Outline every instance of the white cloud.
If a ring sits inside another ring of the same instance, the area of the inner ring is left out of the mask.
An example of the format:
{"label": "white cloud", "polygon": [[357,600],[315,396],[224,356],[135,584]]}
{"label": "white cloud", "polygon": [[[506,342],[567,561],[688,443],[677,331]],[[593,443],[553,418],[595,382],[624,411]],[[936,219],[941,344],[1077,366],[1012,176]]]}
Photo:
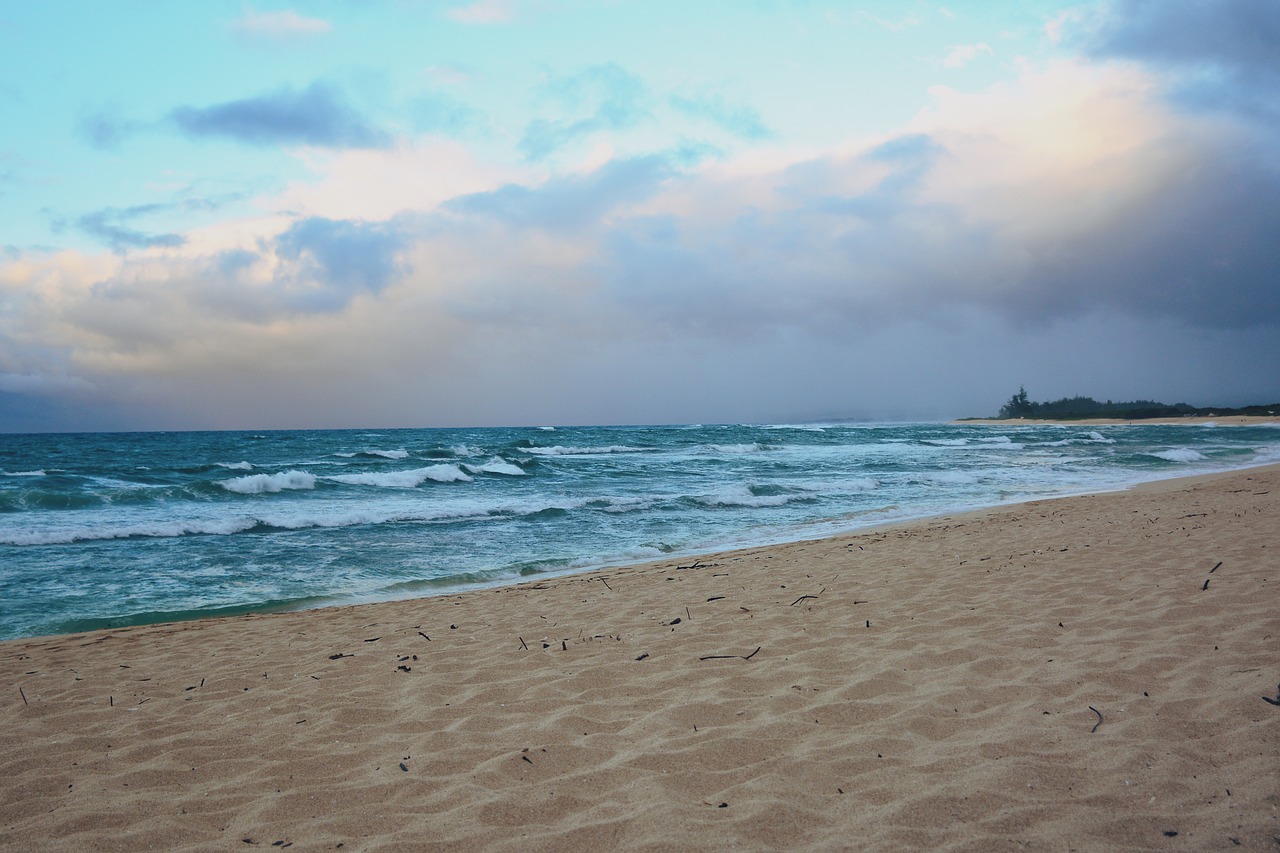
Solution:
{"label": "white cloud", "polygon": [[306,17],[292,10],[261,12],[249,10],[233,24],[233,28],[245,35],[272,38],[283,38],[320,35],[331,31],[331,24],[325,19]]}
{"label": "white cloud", "polygon": [[980,56],[990,56],[995,54],[993,50],[987,43],[975,43],[977,44],[959,45],[950,47],[946,56],[942,61],[943,66],[950,68],[962,68]]}
{"label": "white cloud", "polygon": [[469,4],[450,8],[446,13],[447,17],[460,23],[485,25],[511,22],[515,17],[513,0],[475,0]]}

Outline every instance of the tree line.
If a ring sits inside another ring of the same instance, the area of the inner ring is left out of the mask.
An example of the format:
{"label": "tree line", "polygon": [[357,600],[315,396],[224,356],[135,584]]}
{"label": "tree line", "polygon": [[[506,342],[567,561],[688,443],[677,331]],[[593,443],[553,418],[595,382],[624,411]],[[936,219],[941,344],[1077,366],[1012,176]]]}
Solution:
{"label": "tree line", "polygon": [[1079,396],[1044,402],[1032,402],[1023,386],[1000,409],[998,417],[1002,419],[1024,418],[1062,420],[1098,418],[1141,419],[1192,416],[1220,416],[1241,415],[1272,416],[1280,411],[1280,403],[1265,405],[1253,405],[1240,408],[1224,407],[1198,407],[1185,403],[1169,404],[1146,400],[1124,402],[1098,401],[1088,396]]}

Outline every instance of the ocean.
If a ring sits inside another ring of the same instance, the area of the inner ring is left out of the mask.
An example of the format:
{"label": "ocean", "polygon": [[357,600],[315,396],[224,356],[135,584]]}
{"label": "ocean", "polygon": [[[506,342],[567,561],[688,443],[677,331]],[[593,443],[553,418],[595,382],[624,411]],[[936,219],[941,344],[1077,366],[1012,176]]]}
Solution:
{"label": "ocean", "polygon": [[1108,425],[819,424],[0,435],[0,640],[182,619],[415,597],[600,567],[828,535],[891,521],[1068,494],[1119,488],[1143,481],[1280,462],[1280,430],[1274,426]]}

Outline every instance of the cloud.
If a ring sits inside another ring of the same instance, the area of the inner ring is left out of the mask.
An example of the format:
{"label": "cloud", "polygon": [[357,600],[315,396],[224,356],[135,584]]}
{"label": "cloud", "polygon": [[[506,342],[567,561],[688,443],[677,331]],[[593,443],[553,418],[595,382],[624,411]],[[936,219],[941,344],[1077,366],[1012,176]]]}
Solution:
{"label": "cloud", "polygon": [[391,145],[389,136],[348,105],[338,89],[316,81],[301,91],[283,89],[271,94],[204,107],[181,107],[170,112],[170,119],[185,133],[194,137],[222,137],[253,145],[300,144],[331,148],[383,148]]}
{"label": "cloud", "polygon": [[476,0],[465,5],[451,7],[445,13],[449,19],[466,24],[488,25],[506,23],[513,21],[515,17],[514,4],[513,0]]}
{"label": "cloud", "polygon": [[993,50],[987,43],[975,43],[977,44],[958,45],[950,47],[946,56],[942,61],[943,67],[959,69],[964,67],[974,60],[981,56],[990,56],[995,54]]}
{"label": "cloud", "polygon": [[[260,204],[276,216],[211,226],[163,252],[0,256],[0,371],[14,377],[62,377],[85,386],[48,384],[44,400],[92,393],[135,408],[191,427],[760,419],[844,415],[948,416],[993,410],[1021,382],[1043,397],[1072,394],[1249,402],[1273,394],[1280,369],[1280,245],[1280,170],[1265,126],[1210,117],[1162,97],[1162,72],[1130,63],[1077,61],[1023,67],[1020,78],[972,92],[934,88],[929,107],[891,133],[804,153],[771,149],[692,163],[672,155],[602,157],[566,172],[543,166],[503,169],[477,162],[457,143],[298,152],[315,175]],[[648,116],[649,92],[616,68],[551,80],[542,96],[562,113],[546,121],[596,122],[594,132]],[[102,212],[101,223],[126,232],[164,211],[143,207]]]}
{"label": "cloud", "polygon": [[308,37],[328,33],[332,28],[330,23],[324,19],[306,17],[292,10],[283,10],[268,12],[257,12],[249,10],[231,25],[234,30],[244,35],[277,39],[286,38]]}
{"label": "cloud", "polygon": [[[337,310],[345,305],[359,292],[376,293],[388,285],[403,269],[398,257],[406,242],[394,222],[376,223],[311,218],[297,221],[274,241],[275,257],[292,263],[292,269],[277,275],[278,280],[287,280],[292,292],[290,302],[295,307],[313,311]],[[220,258],[223,271],[249,266],[250,258],[232,255]]]}
{"label": "cloud", "polygon": [[470,82],[475,74],[474,70],[454,65],[438,65],[430,66],[423,70],[423,74],[439,85],[455,86]]}
{"label": "cloud", "polygon": [[920,25],[921,21],[916,15],[910,14],[898,19],[889,19],[864,11],[859,11],[854,14],[854,20],[860,24],[871,24],[893,32],[897,32]]}
{"label": "cloud", "polygon": [[114,111],[100,111],[87,114],[80,118],[77,128],[80,135],[94,147],[103,150],[117,150],[125,140],[145,127],[144,123],[114,115]]}
{"label": "cloud", "polygon": [[608,63],[588,68],[578,73],[553,79],[542,87],[543,97],[556,103],[577,117],[558,119],[539,118],[529,123],[518,146],[527,159],[533,161],[544,160],[566,145],[598,132],[622,130],[634,127],[650,115],[648,104],[650,97],[647,87],[639,78],[614,63]]}
{"label": "cloud", "polygon": [[584,228],[601,225],[606,216],[619,207],[651,198],[660,188],[662,181],[674,175],[674,169],[664,156],[649,156],[634,159],[610,161],[591,173],[558,178],[535,188],[510,183],[493,191],[463,196],[445,203],[444,209],[449,212],[490,219],[518,228],[555,230]]}
{"label": "cloud", "polygon": [[1093,56],[1133,59],[1159,67],[1177,77],[1177,91],[1184,102],[1205,109],[1232,108],[1274,119],[1280,117],[1280,7],[1272,0],[1199,0],[1174,4],[1148,0],[1117,0],[1111,12],[1080,37]]}
{"label": "cloud", "polygon": [[674,95],[669,98],[670,104],[678,111],[693,117],[706,120],[743,139],[757,141],[771,138],[773,134],[757,110],[747,105],[731,103],[721,95],[712,95],[690,96]]}
{"label": "cloud", "polygon": [[185,243],[185,237],[175,233],[150,234],[127,226],[124,222],[161,211],[169,207],[164,205],[143,205],[125,209],[109,208],[82,215],[74,221],[75,226],[81,231],[102,241],[116,252],[124,252],[130,249],[175,248]]}

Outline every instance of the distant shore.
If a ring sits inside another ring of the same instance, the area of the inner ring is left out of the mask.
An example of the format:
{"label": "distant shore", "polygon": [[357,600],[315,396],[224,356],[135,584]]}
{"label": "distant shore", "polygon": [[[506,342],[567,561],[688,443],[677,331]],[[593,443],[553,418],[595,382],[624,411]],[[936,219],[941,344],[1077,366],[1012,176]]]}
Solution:
{"label": "distant shore", "polygon": [[1054,424],[1067,426],[1078,425],[1203,425],[1210,424],[1228,426],[1280,425],[1280,416],[1250,416],[1230,415],[1228,416],[1204,416],[1128,419],[1096,418],[1063,420],[1059,419],[1018,418],[1014,419],[984,418],[969,418],[952,421],[953,424],[961,425],[976,424],[1003,425],[1033,425]]}
{"label": "distant shore", "polygon": [[129,628],[0,643],[1,850],[268,849],[424,850],[879,849],[1264,849],[1275,833],[1280,618],[1274,532],[1280,524],[1280,465],[1155,483],[1125,491],[1030,502],[802,542],[709,554],[418,600]]}

